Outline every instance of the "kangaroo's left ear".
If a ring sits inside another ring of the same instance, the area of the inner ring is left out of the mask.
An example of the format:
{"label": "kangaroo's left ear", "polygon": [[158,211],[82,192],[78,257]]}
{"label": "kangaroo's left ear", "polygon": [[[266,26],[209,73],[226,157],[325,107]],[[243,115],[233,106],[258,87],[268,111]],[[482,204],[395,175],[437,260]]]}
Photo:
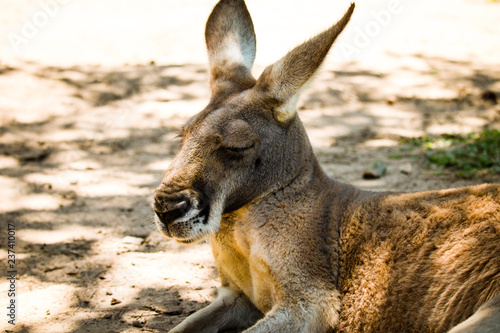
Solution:
{"label": "kangaroo's left ear", "polygon": [[349,21],[356,4],[352,3],[348,10],[340,20],[330,28],[295,48],[281,59],[265,69],[257,81],[255,89],[264,93],[269,100],[272,100],[276,106],[273,111],[275,119],[282,123],[286,123],[296,115],[296,106],[301,90],[313,76],[320,66],[338,35],[341,33]]}

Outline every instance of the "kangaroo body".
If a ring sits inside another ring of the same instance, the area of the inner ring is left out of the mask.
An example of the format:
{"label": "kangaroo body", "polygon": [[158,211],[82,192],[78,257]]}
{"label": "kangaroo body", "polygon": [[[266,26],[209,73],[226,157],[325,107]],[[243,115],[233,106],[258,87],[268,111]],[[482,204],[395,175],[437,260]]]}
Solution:
{"label": "kangaroo body", "polygon": [[334,41],[348,22],[354,8],[353,4],[337,24],[291,51],[279,61],[265,69],[257,80],[250,73],[255,53],[255,37],[251,19],[243,0],[220,0],[208,20],[205,34],[210,64],[212,98],[208,106],[183,126],[181,147],[155,194],[156,223],[162,233],[185,244],[209,237],[222,284],[217,299],[207,307],[191,315],[170,332],[220,332],[237,329],[248,333],[283,332],[444,332],[499,332],[500,327],[500,185],[485,185],[447,190],[412,193],[368,192],[328,178],[319,166],[296,110],[296,103],[301,91],[317,70]]}
{"label": "kangaroo body", "polygon": [[[312,306],[311,313],[322,318],[326,327],[316,330],[326,332],[328,327],[337,327],[337,332],[444,332],[468,318],[487,300],[500,293],[500,240],[499,236],[500,206],[499,202],[500,188],[494,185],[487,185],[456,189],[415,193],[378,193],[361,191],[351,186],[327,178],[317,169],[310,179],[296,179],[297,182],[257,203],[224,216],[220,231],[210,239],[223,287],[240,291],[263,313],[269,313],[277,306],[285,304],[287,308]],[[297,320],[317,322],[318,318],[308,317]],[[314,332],[309,326],[304,332]],[[307,201],[310,205],[297,205]],[[443,202],[436,207],[436,201]]]}

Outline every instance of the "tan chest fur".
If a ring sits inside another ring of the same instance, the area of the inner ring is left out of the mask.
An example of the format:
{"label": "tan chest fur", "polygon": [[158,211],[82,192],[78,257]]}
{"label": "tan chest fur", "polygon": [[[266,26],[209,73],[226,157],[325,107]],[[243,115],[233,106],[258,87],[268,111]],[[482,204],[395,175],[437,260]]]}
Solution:
{"label": "tan chest fur", "polygon": [[213,253],[219,272],[223,286],[229,286],[236,289],[242,290],[258,309],[264,313],[269,311],[275,303],[277,297],[274,283],[268,261],[269,259],[264,250],[259,244],[257,232],[251,228],[246,224],[241,222],[245,220],[247,211],[239,211],[226,218],[227,223],[223,223],[220,232],[210,239]]}

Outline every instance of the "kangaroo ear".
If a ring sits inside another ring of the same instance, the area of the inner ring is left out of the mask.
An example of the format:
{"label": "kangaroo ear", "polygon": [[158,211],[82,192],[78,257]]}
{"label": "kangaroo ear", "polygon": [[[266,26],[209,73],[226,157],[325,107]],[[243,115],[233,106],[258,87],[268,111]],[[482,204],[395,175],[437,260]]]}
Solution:
{"label": "kangaroo ear", "polygon": [[323,61],[336,38],[342,31],[349,21],[355,6],[353,2],[348,10],[340,20],[330,28],[307,41],[294,49],[277,62],[265,69],[257,81],[255,89],[265,93],[268,100],[272,101],[271,105],[276,105],[273,109],[275,119],[283,123],[287,122],[295,116],[296,112],[296,106],[301,90],[313,76]]}
{"label": "kangaroo ear", "polygon": [[256,39],[253,24],[249,13],[243,0],[221,0],[214,8],[206,23],[205,38],[208,52],[210,68],[210,84],[213,98],[219,95],[227,93],[234,90],[242,90],[254,87],[255,81],[251,74],[251,69],[255,58],[256,46]]}

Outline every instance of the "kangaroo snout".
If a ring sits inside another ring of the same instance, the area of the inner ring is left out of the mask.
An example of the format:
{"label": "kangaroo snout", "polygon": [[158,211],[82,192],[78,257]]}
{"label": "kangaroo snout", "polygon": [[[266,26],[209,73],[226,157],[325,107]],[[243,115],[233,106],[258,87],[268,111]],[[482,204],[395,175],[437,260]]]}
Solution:
{"label": "kangaroo snout", "polygon": [[190,210],[198,208],[201,204],[202,195],[198,191],[192,190],[173,190],[163,184],[155,191],[153,209],[161,222],[167,225],[185,216]]}
{"label": "kangaroo snout", "polygon": [[191,235],[195,229],[195,226],[199,224],[206,224],[209,208],[209,206],[201,192],[192,189],[182,190],[174,190],[163,184],[155,191],[153,207],[156,217],[155,221],[158,228],[165,236],[178,239],[180,242],[191,240]]}
{"label": "kangaroo snout", "polygon": [[154,210],[157,216],[161,222],[167,225],[176,220],[184,216],[188,212],[191,207],[191,203],[189,198],[176,198],[170,201],[165,194],[161,192],[155,195]]}

